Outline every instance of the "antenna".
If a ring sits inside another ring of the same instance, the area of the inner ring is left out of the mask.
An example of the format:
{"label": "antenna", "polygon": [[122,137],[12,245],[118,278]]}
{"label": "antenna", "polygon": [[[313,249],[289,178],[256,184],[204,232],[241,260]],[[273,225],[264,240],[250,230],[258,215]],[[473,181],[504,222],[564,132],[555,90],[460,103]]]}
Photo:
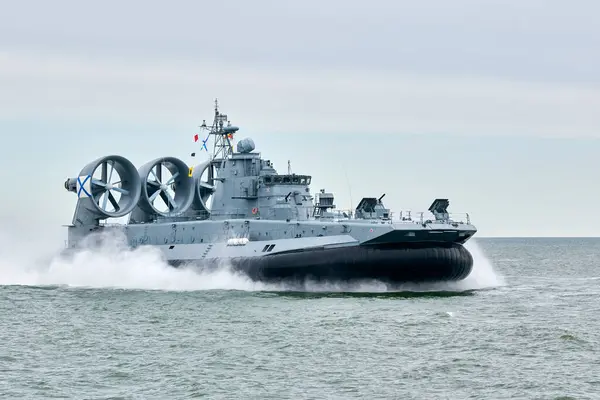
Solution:
{"label": "antenna", "polygon": [[288,160],[288,175],[291,175],[292,173],[291,166],[291,162],[292,161]]}
{"label": "antenna", "polygon": [[[211,137],[211,135],[214,136],[213,151],[211,155],[209,156],[210,160],[220,159],[224,161],[233,154],[233,143],[234,135],[239,129],[238,127],[232,126],[226,114],[222,114],[219,109],[218,99],[215,99],[215,112],[213,122],[211,126],[207,126],[205,119],[200,127],[201,130],[207,130],[208,134],[205,139],[202,140],[202,148],[208,152],[207,142]],[[226,121],[228,125],[224,125]]]}
{"label": "antenna", "polygon": [[349,195],[350,199],[350,209],[351,217],[353,214],[353,204],[352,197],[351,184],[348,177],[347,170],[344,166],[344,172],[346,180],[346,182],[348,186]]}

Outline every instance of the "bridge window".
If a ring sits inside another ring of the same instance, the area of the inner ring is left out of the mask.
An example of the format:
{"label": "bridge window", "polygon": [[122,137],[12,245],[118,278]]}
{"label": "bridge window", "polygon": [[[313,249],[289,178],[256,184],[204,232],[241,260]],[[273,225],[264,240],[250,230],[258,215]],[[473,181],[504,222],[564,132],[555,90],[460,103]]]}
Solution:
{"label": "bridge window", "polygon": [[304,176],[288,175],[276,175],[272,176],[266,176],[263,178],[263,182],[268,185],[272,184],[276,185],[283,184],[287,185],[291,184],[296,185],[310,185],[311,181],[311,177]]}

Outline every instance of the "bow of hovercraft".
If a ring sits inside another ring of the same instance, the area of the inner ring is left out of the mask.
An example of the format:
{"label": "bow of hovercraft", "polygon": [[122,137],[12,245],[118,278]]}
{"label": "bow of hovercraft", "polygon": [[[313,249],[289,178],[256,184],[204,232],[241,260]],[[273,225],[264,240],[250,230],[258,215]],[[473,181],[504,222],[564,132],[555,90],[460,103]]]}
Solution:
{"label": "bow of hovercraft", "polygon": [[[400,216],[400,220],[393,223],[390,231],[362,242],[360,247],[364,248],[370,262],[368,269],[372,275],[376,275],[387,281],[403,282],[455,281],[464,279],[471,273],[473,266],[473,258],[469,251],[463,246],[477,231],[470,221],[469,215],[451,216],[447,209],[449,205],[449,199],[435,199],[428,210],[432,218],[426,220],[425,213],[417,213],[414,219],[410,212]],[[377,203],[381,204],[381,197]]]}
{"label": "bow of hovercraft", "polygon": [[[438,218],[426,220],[420,215],[415,220],[408,215],[397,221],[377,219],[350,219],[336,222],[342,224],[344,234],[314,238],[293,239],[276,244],[273,250],[262,257],[249,259],[239,258],[234,264],[256,280],[266,281],[297,280],[309,279],[319,281],[346,281],[377,280],[395,284],[462,280],[472,272],[473,257],[463,244],[477,232],[466,215],[466,220],[457,221],[436,212],[447,208],[447,200],[437,199],[429,210]],[[323,223],[322,227],[324,231],[334,230],[335,223]]]}

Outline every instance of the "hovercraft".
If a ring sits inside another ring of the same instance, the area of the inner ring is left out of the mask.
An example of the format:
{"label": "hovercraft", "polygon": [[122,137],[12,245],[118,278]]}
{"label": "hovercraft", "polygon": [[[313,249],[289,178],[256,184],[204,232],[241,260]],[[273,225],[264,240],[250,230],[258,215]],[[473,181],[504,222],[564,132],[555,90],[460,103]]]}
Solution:
{"label": "hovercraft", "polygon": [[[229,267],[256,281],[274,282],[303,280],[307,279],[345,282],[372,279],[393,283],[447,281],[462,280],[470,274],[474,260],[463,244],[477,232],[466,213],[458,217],[448,213],[449,200],[443,198],[435,199],[426,213],[400,212],[396,218],[382,201],[383,197],[364,197],[354,210],[336,210],[333,194],[322,189],[313,195],[310,189],[312,176],[292,173],[289,167],[286,174],[278,173],[270,160],[262,158],[251,138],[240,139],[234,149],[234,141],[239,129],[231,125],[216,103],[212,126],[203,124],[202,148],[208,152],[208,144],[212,141],[212,153],[207,161],[190,166],[177,157],[162,157],[149,162],[137,169],[128,159],[117,155],[101,157],[85,166],[77,176],[66,181],[65,188],[78,196],[72,224],[68,226],[68,249],[80,248],[89,235],[115,230],[124,233],[129,247],[152,246],[159,248],[167,261],[175,267],[192,266],[201,269]],[[127,218],[125,224],[108,224],[114,218]],[[199,133],[194,141],[202,139]]]}

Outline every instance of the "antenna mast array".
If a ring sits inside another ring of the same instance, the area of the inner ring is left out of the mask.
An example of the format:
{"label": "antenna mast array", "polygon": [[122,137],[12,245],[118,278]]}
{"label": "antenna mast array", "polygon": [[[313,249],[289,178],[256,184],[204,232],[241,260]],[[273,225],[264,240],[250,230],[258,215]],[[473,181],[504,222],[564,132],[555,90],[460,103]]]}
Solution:
{"label": "antenna mast array", "polygon": [[203,145],[206,146],[206,143],[212,134],[214,137],[213,153],[210,157],[211,160],[219,159],[226,160],[233,152],[233,146],[232,142],[234,133],[239,130],[239,128],[231,125],[230,121],[228,121],[227,115],[219,112],[218,104],[218,100],[215,98],[215,113],[212,126],[208,127],[205,121],[205,119],[200,127],[201,128],[209,131]]}

